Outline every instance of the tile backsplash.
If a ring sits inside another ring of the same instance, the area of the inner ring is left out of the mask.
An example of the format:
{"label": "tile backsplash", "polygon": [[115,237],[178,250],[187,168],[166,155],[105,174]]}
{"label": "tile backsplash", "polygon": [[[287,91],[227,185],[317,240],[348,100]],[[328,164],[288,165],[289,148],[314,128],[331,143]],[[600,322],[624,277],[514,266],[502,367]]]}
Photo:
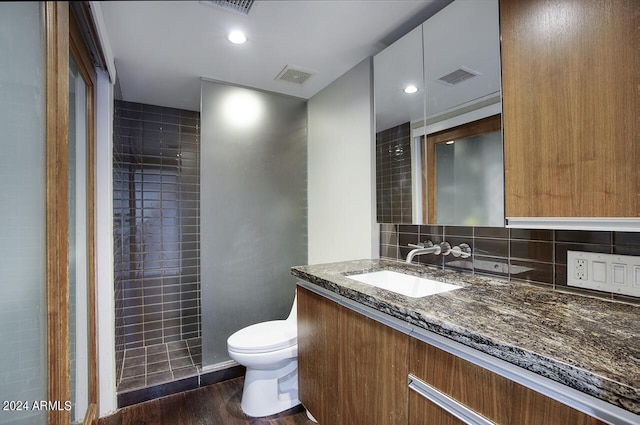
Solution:
{"label": "tile backsplash", "polygon": [[567,250],[627,255],[640,255],[640,233],[628,232],[594,231],[574,231],[455,226],[423,225],[380,224],[380,258],[404,261],[411,248],[406,245],[430,240],[435,244],[446,240],[453,246],[465,242],[472,247],[472,256],[464,260],[451,256],[420,255],[414,258],[414,262],[445,268],[470,271],[477,274],[501,277],[516,281],[531,283],[553,290],[562,290],[636,303],[640,302],[638,298],[616,294],[577,288],[567,286]]}

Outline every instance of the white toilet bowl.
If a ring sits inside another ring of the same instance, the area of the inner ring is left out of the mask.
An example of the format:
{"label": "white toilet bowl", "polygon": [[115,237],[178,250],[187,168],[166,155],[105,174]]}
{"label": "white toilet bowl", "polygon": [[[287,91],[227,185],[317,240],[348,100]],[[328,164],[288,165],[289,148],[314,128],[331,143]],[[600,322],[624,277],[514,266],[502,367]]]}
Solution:
{"label": "white toilet bowl", "polygon": [[227,343],[230,357],[238,363],[246,367],[246,372],[241,406],[244,413],[253,417],[261,417],[275,414],[300,404],[298,397],[297,338],[297,326],[296,297],[291,311],[287,319],[259,323],[243,328],[229,337]]}

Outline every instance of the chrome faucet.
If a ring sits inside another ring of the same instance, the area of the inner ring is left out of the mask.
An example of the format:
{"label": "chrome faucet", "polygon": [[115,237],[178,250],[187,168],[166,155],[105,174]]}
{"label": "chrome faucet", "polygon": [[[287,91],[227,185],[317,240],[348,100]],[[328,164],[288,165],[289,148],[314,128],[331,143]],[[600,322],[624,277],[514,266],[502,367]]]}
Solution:
{"label": "chrome faucet", "polygon": [[468,244],[464,243],[459,244],[461,245],[454,246],[451,250],[451,254],[455,257],[467,258],[471,256],[471,252],[472,252],[471,248]]}
{"label": "chrome faucet", "polygon": [[411,263],[413,259],[416,255],[428,254],[441,255],[439,254],[447,255],[451,250],[451,245],[447,242],[443,242],[439,244],[435,245],[429,240],[424,243],[418,244],[408,244],[409,247],[415,248],[407,254],[406,262]]}

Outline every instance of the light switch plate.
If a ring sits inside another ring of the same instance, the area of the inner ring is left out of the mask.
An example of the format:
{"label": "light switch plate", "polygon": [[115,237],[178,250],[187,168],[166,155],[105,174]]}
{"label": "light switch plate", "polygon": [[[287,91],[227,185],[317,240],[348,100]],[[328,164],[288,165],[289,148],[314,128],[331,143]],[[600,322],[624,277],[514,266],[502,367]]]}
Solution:
{"label": "light switch plate", "polygon": [[571,286],[640,297],[640,257],[611,254],[604,254],[588,252],[568,251],[567,260],[567,284]]}
{"label": "light switch plate", "polygon": [[[592,263],[593,275],[593,279],[595,282],[602,283],[606,283],[606,271],[607,263],[602,261],[593,261]],[[587,260],[582,260],[585,261]]]}

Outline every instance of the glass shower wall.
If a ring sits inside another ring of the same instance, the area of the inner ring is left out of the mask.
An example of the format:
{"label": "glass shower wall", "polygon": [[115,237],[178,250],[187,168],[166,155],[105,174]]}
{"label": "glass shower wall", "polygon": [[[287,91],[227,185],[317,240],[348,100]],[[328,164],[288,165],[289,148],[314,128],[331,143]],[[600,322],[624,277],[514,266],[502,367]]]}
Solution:
{"label": "glass shower wall", "polygon": [[[0,401],[47,400],[47,373],[46,234],[46,219],[45,78],[46,77],[43,4],[34,2],[2,2],[0,6],[0,57],[11,59],[0,62],[0,140],[2,151],[0,158],[0,278],[2,294],[0,301],[0,333],[3,343],[0,352]],[[0,424],[47,424],[47,413],[43,411],[18,410],[14,409],[0,411]]]}
{"label": "glass shower wall", "polygon": [[202,351],[203,367],[224,367],[229,361],[226,342],[228,337],[238,329],[257,322],[286,318],[294,298],[295,281],[290,274],[290,267],[307,262],[307,182],[306,101],[300,99],[202,80],[201,89],[201,213]]}

